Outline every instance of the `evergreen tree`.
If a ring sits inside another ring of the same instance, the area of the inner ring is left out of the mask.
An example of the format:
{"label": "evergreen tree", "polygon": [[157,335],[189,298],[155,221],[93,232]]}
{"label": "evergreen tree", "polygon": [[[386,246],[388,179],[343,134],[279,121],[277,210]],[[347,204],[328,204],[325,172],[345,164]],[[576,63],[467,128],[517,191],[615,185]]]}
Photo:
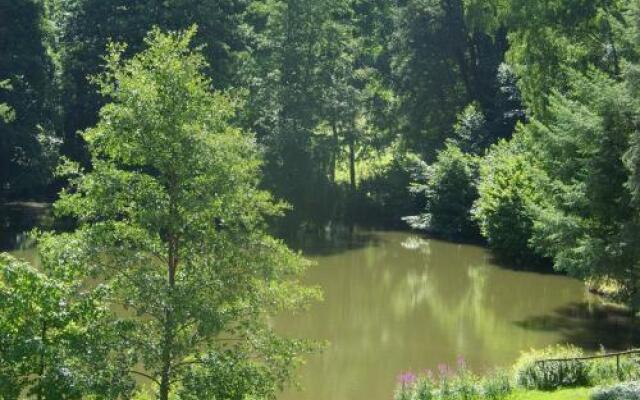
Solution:
{"label": "evergreen tree", "polygon": [[528,126],[537,157],[550,177],[554,194],[551,203],[541,209],[536,219],[533,243],[545,254],[553,258],[556,268],[576,276],[596,280],[606,278],[616,280],[621,286],[620,298],[636,308],[640,305],[640,299],[635,271],[640,254],[637,249],[637,234],[640,230],[637,205],[632,202],[632,193],[629,189],[630,172],[622,160],[629,151],[630,136],[634,131],[640,104],[629,93],[624,82],[617,82],[599,72],[592,72],[586,75],[574,74],[568,95],[555,95],[550,98],[547,119]]}

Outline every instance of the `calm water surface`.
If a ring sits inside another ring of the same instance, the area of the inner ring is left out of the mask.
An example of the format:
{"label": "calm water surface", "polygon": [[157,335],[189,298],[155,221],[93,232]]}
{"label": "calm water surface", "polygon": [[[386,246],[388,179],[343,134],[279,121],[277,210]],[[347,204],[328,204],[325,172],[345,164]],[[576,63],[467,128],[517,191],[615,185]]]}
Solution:
{"label": "calm water surface", "polygon": [[[302,391],[288,390],[278,400],[390,400],[397,375],[402,372],[435,369],[442,363],[454,365],[459,356],[463,356],[470,367],[479,372],[493,367],[510,365],[524,349],[543,347],[555,343],[571,343],[595,351],[602,345],[611,350],[639,345],[640,329],[624,310],[607,307],[596,297],[588,294],[581,282],[557,275],[515,271],[496,265],[487,251],[481,247],[431,240],[412,233],[360,231],[339,240],[333,239],[331,244],[303,246],[306,255],[318,263],[306,274],[306,283],[320,286],[324,292],[325,301],[313,306],[310,311],[293,316],[281,316],[274,321],[277,329],[288,335],[330,342],[322,354],[311,356],[301,371]],[[23,243],[27,250],[13,250],[14,255],[33,261],[35,252]],[[19,234],[15,243],[21,243]]]}
{"label": "calm water surface", "polygon": [[281,400],[390,400],[398,373],[411,370],[435,369],[441,362],[454,365],[458,356],[463,356],[472,369],[480,371],[499,365],[510,365],[524,349],[543,347],[555,343],[571,343],[595,350],[602,344],[611,349],[630,346],[636,333],[624,312],[604,308],[598,299],[588,294],[581,282],[563,276],[515,271],[495,265],[489,253],[481,247],[429,240],[411,233],[383,232],[361,232],[353,238],[329,246],[310,248],[305,253],[318,264],[308,271],[306,282],[323,287],[325,300],[306,313],[278,318],[275,322],[278,329],[287,334],[331,342],[322,354],[311,357],[301,371],[302,391],[289,391],[280,396]]}

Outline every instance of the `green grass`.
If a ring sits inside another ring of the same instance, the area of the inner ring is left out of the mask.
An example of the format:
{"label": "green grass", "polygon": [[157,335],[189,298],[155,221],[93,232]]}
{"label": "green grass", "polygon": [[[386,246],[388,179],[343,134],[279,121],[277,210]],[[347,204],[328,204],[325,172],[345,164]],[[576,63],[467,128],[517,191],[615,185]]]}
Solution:
{"label": "green grass", "polygon": [[588,400],[591,389],[579,388],[581,389],[570,389],[560,390],[553,392],[529,391],[518,391],[512,394],[509,400]]}

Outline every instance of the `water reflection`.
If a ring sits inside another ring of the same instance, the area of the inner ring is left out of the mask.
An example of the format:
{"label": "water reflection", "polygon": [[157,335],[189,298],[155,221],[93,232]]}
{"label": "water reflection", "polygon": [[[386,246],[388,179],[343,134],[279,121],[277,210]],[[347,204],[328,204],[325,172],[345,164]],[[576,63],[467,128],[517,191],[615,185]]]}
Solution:
{"label": "water reflection", "polygon": [[[471,367],[478,370],[511,363],[522,350],[557,343],[589,344],[589,349],[600,343],[612,348],[625,347],[637,336],[630,323],[615,325],[614,321],[631,321],[628,316],[602,309],[597,298],[588,294],[581,283],[566,277],[509,270],[493,265],[489,254],[481,247],[430,240],[406,233],[368,232],[359,236],[358,246],[341,246],[339,251],[312,252],[318,265],[309,272],[307,280],[324,288],[326,300],[305,314],[278,318],[276,324],[284,333],[328,341],[332,344],[323,354],[312,357],[302,371],[303,392],[287,392],[280,399],[336,400],[359,399],[388,399],[394,387],[395,376],[402,371],[435,368],[441,361],[453,364],[459,355],[463,355]],[[622,334],[607,334],[614,328]],[[573,313],[577,306],[582,311]]]}

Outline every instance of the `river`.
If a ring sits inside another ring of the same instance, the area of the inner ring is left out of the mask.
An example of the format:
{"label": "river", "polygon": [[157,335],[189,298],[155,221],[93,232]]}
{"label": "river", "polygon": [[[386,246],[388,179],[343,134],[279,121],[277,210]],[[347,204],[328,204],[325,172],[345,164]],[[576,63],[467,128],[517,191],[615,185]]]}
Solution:
{"label": "river", "polygon": [[408,370],[436,369],[440,363],[455,365],[458,357],[463,357],[471,368],[479,372],[498,366],[508,366],[525,350],[560,343],[572,343],[593,351],[603,345],[610,349],[625,348],[632,345],[638,332],[624,311],[606,306],[595,296],[588,294],[582,282],[559,275],[517,271],[496,265],[488,251],[481,247],[426,239],[416,233],[374,232],[359,232],[352,238],[324,246],[312,246],[305,251],[317,264],[307,272],[306,283],[322,286],[325,300],[306,313],[276,318],[275,324],[280,331],[290,335],[330,342],[323,354],[312,356],[300,371],[302,390],[290,390],[280,396],[279,400],[387,400],[391,398],[397,375]]}

